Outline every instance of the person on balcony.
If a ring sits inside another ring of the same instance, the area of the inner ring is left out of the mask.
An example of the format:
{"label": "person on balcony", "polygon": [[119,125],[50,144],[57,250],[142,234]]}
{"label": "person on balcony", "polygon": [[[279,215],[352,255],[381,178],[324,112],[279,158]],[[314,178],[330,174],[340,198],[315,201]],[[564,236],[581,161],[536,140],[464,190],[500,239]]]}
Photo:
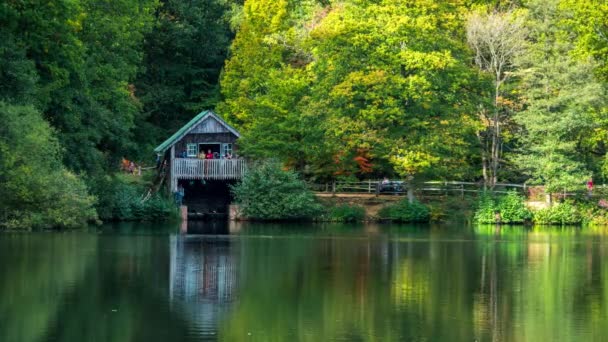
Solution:
{"label": "person on balcony", "polygon": [[206,159],[206,155],[204,151],[200,151],[200,153],[198,155],[198,159],[202,159],[200,160]]}
{"label": "person on balcony", "polygon": [[206,159],[213,159],[213,154],[211,150],[212,149],[209,149],[206,155]]}

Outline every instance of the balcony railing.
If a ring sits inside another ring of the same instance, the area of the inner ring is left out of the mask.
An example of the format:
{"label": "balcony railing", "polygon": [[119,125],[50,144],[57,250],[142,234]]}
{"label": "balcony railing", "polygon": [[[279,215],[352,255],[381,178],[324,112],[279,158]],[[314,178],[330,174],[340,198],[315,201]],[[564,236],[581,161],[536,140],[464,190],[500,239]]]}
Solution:
{"label": "balcony railing", "polygon": [[175,158],[172,170],[173,172],[173,177],[180,179],[215,179],[219,180],[238,179],[242,178],[245,173],[247,168],[246,161],[243,159],[205,159],[205,160],[190,158]]}

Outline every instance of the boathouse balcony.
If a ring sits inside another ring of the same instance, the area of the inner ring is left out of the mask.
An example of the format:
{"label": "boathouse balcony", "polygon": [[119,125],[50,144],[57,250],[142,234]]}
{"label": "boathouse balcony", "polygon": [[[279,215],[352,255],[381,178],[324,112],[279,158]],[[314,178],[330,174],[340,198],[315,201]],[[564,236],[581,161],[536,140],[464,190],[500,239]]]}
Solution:
{"label": "boathouse balcony", "polygon": [[222,180],[241,179],[245,173],[247,168],[246,161],[243,159],[206,159],[184,158],[175,158],[174,161],[172,171],[173,176],[177,179],[199,179]]}

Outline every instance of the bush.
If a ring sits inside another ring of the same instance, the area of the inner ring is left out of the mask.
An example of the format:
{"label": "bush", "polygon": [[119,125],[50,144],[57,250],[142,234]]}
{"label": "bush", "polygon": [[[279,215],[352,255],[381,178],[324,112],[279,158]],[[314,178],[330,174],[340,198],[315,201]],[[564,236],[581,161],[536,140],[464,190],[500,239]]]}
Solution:
{"label": "bush", "polygon": [[475,215],[475,221],[482,224],[493,223],[524,223],[530,221],[532,218],[532,212],[526,207],[524,197],[520,195],[515,191],[509,191],[505,195],[494,197],[490,194],[486,193],[482,194],[479,198]]}
{"label": "bush", "polygon": [[339,222],[352,222],[363,221],[365,217],[365,210],[362,206],[344,204],[335,206],[330,209],[328,215],[330,221]]}
{"label": "bush", "polygon": [[307,187],[305,183],[299,179],[296,173],[292,171],[283,170],[277,161],[268,161],[254,166],[243,178],[239,183],[231,187],[235,200],[240,205],[244,217],[256,220],[288,220],[310,218],[321,214],[322,208],[311,191]]}
{"label": "bush", "polygon": [[396,203],[386,206],[381,209],[378,214],[381,219],[386,219],[397,222],[428,222],[430,218],[430,211],[428,207],[417,201],[410,203],[406,198]]}
{"label": "bush", "polygon": [[475,222],[483,224],[492,223],[496,223],[496,214],[498,211],[498,207],[493,197],[487,193],[483,193],[478,199],[477,206],[474,217]]}
{"label": "bush", "polygon": [[524,196],[519,195],[517,191],[509,191],[507,194],[500,197],[498,203],[498,208],[500,215],[501,222],[506,223],[522,223],[530,221],[532,218],[532,212],[527,208],[525,204],[525,200]]}
{"label": "bush", "polygon": [[142,197],[146,192],[149,187],[149,183],[136,176],[121,174],[117,174],[112,176],[106,176],[97,178],[91,181],[91,185],[93,192],[98,196],[97,209],[100,218],[105,221],[116,220],[130,221],[131,220],[162,220],[177,217],[177,210],[173,200],[160,194],[156,194],[143,203]]}
{"label": "bush", "polygon": [[582,216],[576,206],[571,203],[565,202],[556,204],[548,208],[538,210],[534,214],[534,223],[539,224],[549,224],[547,225],[556,224],[561,225],[580,224],[583,220]]}

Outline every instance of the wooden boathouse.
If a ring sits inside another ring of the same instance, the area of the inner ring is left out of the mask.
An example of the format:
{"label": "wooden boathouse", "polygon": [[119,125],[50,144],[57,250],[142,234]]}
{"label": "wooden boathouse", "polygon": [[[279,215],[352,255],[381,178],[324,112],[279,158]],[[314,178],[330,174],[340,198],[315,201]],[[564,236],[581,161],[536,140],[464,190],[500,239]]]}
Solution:
{"label": "wooden boathouse", "polygon": [[[237,141],[241,134],[212,111],[208,110],[200,113],[154,150],[165,168],[167,183],[171,193],[176,192],[180,181],[187,181],[198,180],[203,182],[207,180],[224,181],[232,181],[240,179],[246,171],[246,164],[244,159],[238,157]],[[209,153],[213,158],[204,158],[201,156],[209,156]]]}

